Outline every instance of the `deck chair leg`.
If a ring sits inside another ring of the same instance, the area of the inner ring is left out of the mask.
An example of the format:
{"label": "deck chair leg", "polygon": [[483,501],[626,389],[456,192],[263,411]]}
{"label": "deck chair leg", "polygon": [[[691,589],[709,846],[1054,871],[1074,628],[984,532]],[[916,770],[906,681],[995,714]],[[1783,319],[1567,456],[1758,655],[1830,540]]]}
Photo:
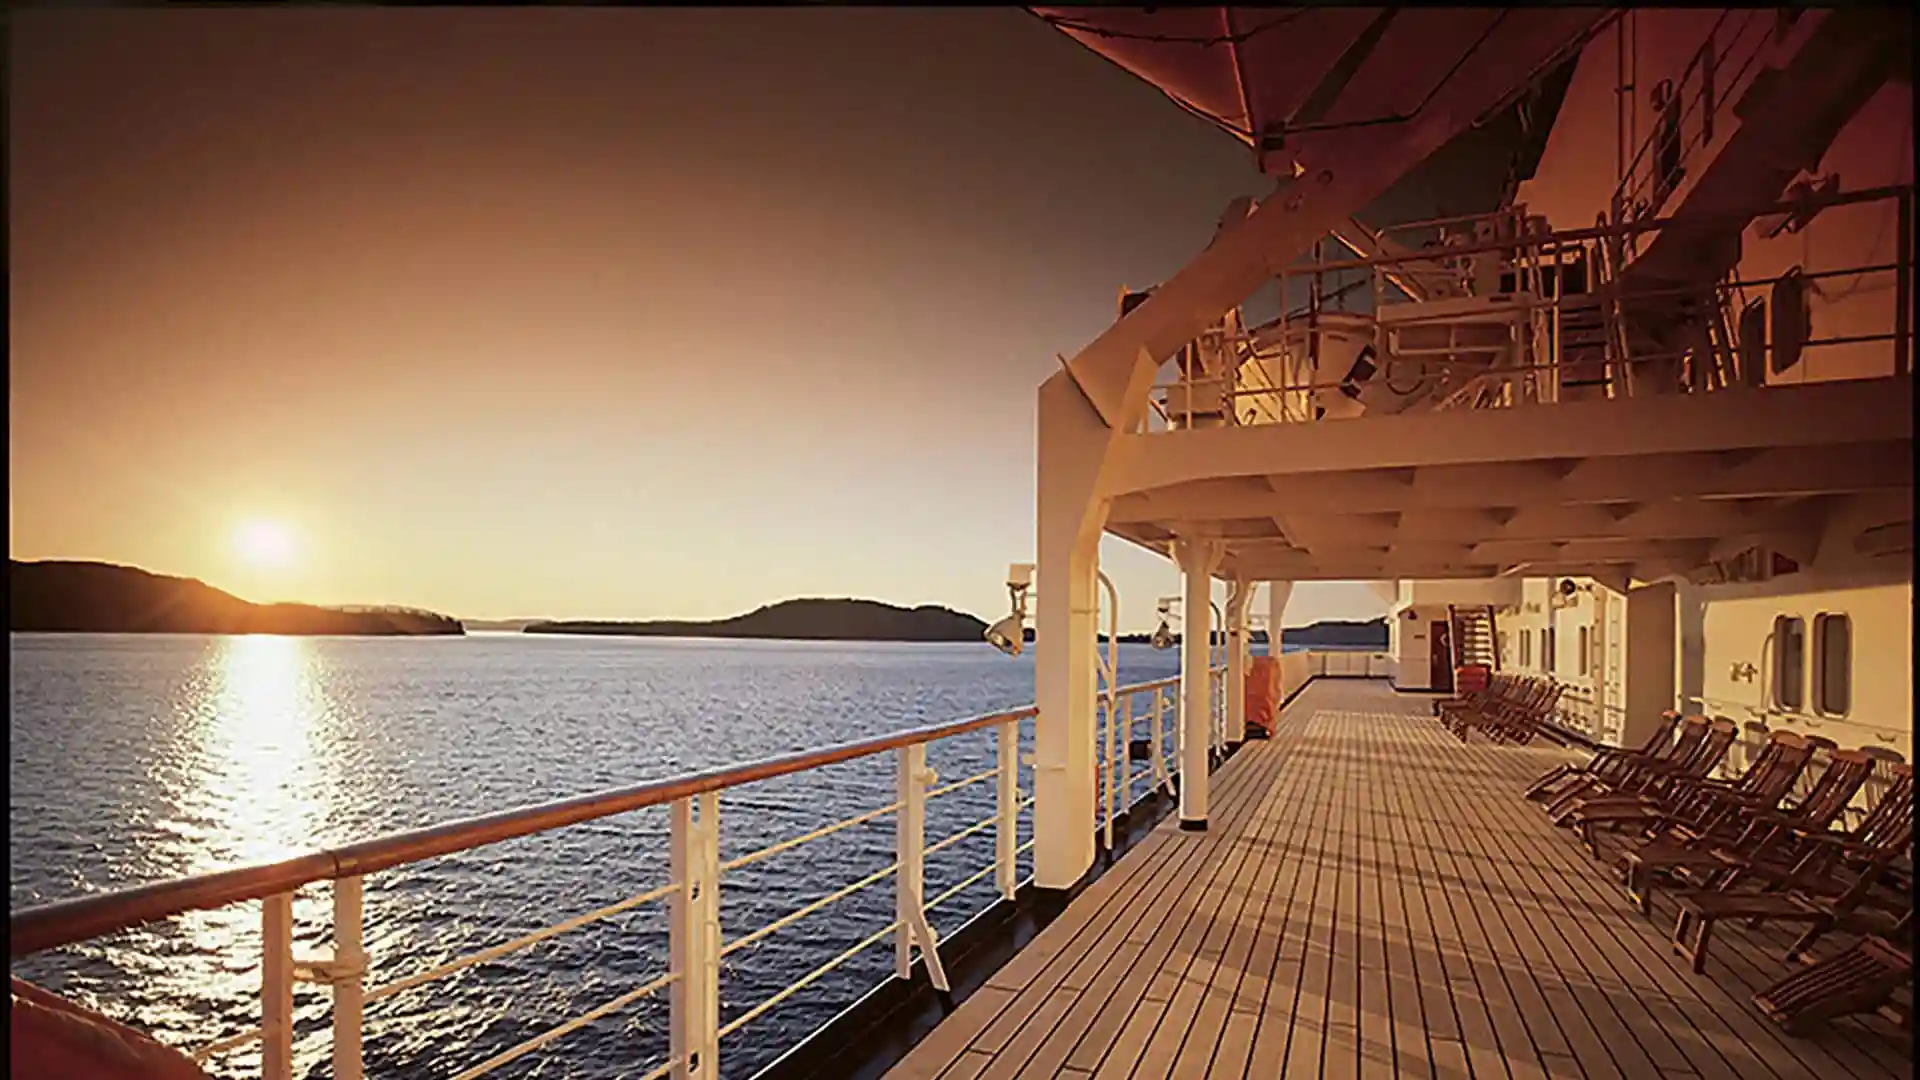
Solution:
{"label": "deck chair leg", "polygon": [[1677,918],[1674,947],[1689,959],[1693,974],[1704,974],[1714,919],[1693,914],[1683,910]]}
{"label": "deck chair leg", "polygon": [[1833,927],[1835,921],[1830,918],[1823,918],[1811,924],[1808,928],[1785,953],[1785,959],[1798,962],[1809,948]]}
{"label": "deck chair leg", "polygon": [[1651,902],[1650,877],[1643,864],[1629,863],[1625,872],[1625,886],[1629,896],[1637,906],[1643,917],[1651,917]]}

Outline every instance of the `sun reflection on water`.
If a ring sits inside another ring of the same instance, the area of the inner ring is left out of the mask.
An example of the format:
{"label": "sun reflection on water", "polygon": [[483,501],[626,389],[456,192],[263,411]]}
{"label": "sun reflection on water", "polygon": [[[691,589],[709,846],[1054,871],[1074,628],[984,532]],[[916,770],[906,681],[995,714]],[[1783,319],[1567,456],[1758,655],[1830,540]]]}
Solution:
{"label": "sun reflection on water", "polygon": [[[333,735],[323,660],[311,642],[293,637],[252,635],[224,638],[209,657],[205,697],[197,704],[203,761],[182,808],[204,827],[190,857],[196,873],[285,859],[320,847],[331,806],[329,743]],[[260,905],[253,903],[185,914],[178,923],[196,954],[218,959],[203,973],[197,996],[244,1000],[257,992],[260,933]],[[308,942],[325,922],[325,889],[308,889],[296,899],[297,938]]]}
{"label": "sun reflection on water", "polygon": [[218,670],[204,745],[209,760],[197,799],[215,831],[202,853],[207,869],[285,858],[311,849],[330,809],[322,752],[329,720],[318,655],[302,638],[253,635],[228,638],[214,660]]}

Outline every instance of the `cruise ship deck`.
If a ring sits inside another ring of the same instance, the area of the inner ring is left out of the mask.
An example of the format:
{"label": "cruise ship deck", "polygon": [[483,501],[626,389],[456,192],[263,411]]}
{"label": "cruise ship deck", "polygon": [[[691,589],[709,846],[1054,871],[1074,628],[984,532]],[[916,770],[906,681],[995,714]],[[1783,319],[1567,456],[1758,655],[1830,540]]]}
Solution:
{"label": "cruise ship deck", "polygon": [[1182,832],[1170,818],[1129,852],[887,1074],[895,1080],[1007,1077],[1618,1077],[1877,1078],[1909,1075],[1912,1046],[1897,1024],[1878,1016],[1840,1020],[1810,1039],[1787,1035],[1752,1007],[1751,994],[1790,972],[1781,955],[1791,935],[1731,926],[1717,942],[1706,974],[1694,975],[1670,946],[1674,908],[1658,899],[1651,921],[1636,913],[1611,875],[1520,794],[1530,779],[1574,755],[1542,742],[1522,748],[1458,742],[1430,717],[1429,697],[1399,694],[1377,681],[1317,680],[1285,709],[1275,739],[1248,743],[1216,775],[1210,831]]}

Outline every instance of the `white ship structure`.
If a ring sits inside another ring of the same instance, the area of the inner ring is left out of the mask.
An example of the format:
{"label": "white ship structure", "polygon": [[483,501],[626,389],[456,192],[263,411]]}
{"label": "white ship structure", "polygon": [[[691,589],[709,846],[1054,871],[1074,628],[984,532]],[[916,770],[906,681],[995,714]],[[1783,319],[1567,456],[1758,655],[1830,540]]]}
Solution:
{"label": "white ship structure", "polygon": [[[666,909],[673,943],[655,978],[558,1029],[445,1072],[470,1078],[533,1055],[566,1056],[571,1032],[643,1000],[663,1001],[670,1037],[632,1062],[632,1076],[715,1077],[760,1015],[863,948],[894,948],[897,976],[766,1070],[778,1076],[1895,1076],[1911,1071],[1911,882],[1914,124],[1911,13],[1893,9],[1544,8],[1035,8],[1035,15],[1243,143],[1275,187],[1229,207],[1188,263],[1161,282],[1117,282],[1116,320],[1038,388],[1037,548],[1012,577],[1013,627],[1032,626],[1038,700],[1026,709],[459,822],[285,862],[12,914],[13,957],[216,905],[261,909],[261,1023],[200,1050],[205,1061],[236,1053],[276,1080],[325,1057],[340,1080],[362,1074],[362,1018],[386,999],[615,912],[557,913],[555,927],[425,971],[369,973],[360,882],[399,865],[620,813],[668,816],[672,864],[621,909]],[[724,863],[725,801],[760,780],[879,754],[897,759],[896,801]],[[1247,715],[1248,627],[1262,614],[1276,641],[1296,582],[1371,581],[1392,607],[1384,654],[1288,653],[1278,718]],[[722,925],[717,900],[742,862],[781,858],[828,833],[891,817],[895,864],[762,928]],[[1116,688],[1102,634],[1121,602],[1099,575],[1099,543],[1110,534],[1166,557],[1185,574],[1178,679]],[[894,891],[896,919],[774,998],[721,1021],[722,957],[773,932],[833,937],[832,904],[865,887]],[[926,880],[926,805],[970,788],[990,798],[994,858],[959,882]],[[291,953],[292,895],[332,895],[332,946],[309,960]],[[1829,862],[1771,870],[1752,833],[1769,813]],[[939,939],[927,915],[982,880],[994,897],[958,934]],[[931,775],[926,746],[972,735],[986,748],[975,772]],[[1547,772],[1593,782],[1551,808],[1523,794]],[[1654,866],[1653,841],[1682,854],[1629,896],[1619,868]],[[330,1018],[295,1047],[294,988]]]}

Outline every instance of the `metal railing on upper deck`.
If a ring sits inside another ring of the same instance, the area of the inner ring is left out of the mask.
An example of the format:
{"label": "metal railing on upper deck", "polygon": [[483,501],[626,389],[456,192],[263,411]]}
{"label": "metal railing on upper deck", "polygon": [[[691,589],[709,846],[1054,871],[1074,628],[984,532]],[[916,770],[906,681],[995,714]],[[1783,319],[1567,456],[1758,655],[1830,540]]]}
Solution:
{"label": "metal railing on upper deck", "polygon": [[[705,771],[429,827],[274,862],[37,907],[10,916],[10,955],[17,959],[179,916],[258,901],[261,905],[260,1024],[199,1047],[192,1055],[203,1063],[258,1045],[263,1077],[288,1080],[296,1071],[295,989],[303,983],[330,987],[330,1014],[325,1030],[335,1080],[362,1077],[367,1007],[625,913],[664,901],[669,907],[665,970],[581,1013],[457,1070],[456,1080],[473,1080],[548,1046],[606,1017],[666,991],[670,997],[665,1059],[633,1067],[639,1078],[717,1076],[721,1041],[871,947],[892,939],[895,978],[910,979],[917,961],[940,991],[948,988],[929,913],[956,902],[967,889],[992,878],[997,902],[1015,897],[1020,856],[1034,845],[1019,841],[1019,818],[1035,799],[1020,789],[1022,724],[1037,715],[1032,705],[722,769]],[[366,877],[443,856],[653,807],[667,807],[670,823],[667,880],[626,898],[370,987],[363,897]],[[889,753],[895,756],[895,799],[723,861],[720,846],[720,797],[744,786]],[[718,909],[725,875],[890,815],[895,824],[893,861],[731,939],[723,936]],[[1119,688],[1095,720],[1096,820],[1088,824],[1110,838],[1113,818],[1156,791],[1172,792],[1182,726],[1166,706],[1178,676]],[[718,987],[723,960],[891,878],[895,884],[893,919],[723,1023]],[[295,957],[294,899],[303,887],[331,881],[332,949],[321,956]],[[992,860],[931,897],[926,896],[926,858],[988,831],[995,837]],[[994,812],[930,843],[925,836],[928,803],[991,781]],[[929,743],[992,731],[993,764],[944,784],[927,765]],[[1214,670],[1210,740],[1223,742],[1227,688],[1223,668]],[[1136,729],[1145,726],[1146,762],[1133,768]]]}
{"label": "metal railing on upper deck", "polygon": [[[1300,319],[1290,310],[1271,323],[1209,340],[1211,351],[1231,360],[1171,366],[1172,381],[1155,386],[1152,397],[1163,427],[1315,422],[1355,416],[1366,402],[1400,401],[1427,408],[1494,408],[1565,400],[1576,386],[1607,398],[1736,390],[1778,381],[1791,368],[1793,381],[1849,376],[1850,368],[1823,372],[1820,358],[1841,349],[1882,343],[1891,357],[1890,375],[1911,373],[1914,187],[1898,185],[1716,213],[1637,220],[1548,233],[1520,207],[1487,215],[1410,223],[1397,231],[1452,230],[1454,236],[1490,224],[1494,238],[1286,268],[1278,278],[1284,296],[1290,281],[1305,279],[1326,303]],[[1802,217],[1821,210],[1878,203],[1896,222],[1894,259],[1771,276],[1674,286],[1622,279],[1619,244],[1668,229],[1740,223],[1769,215]],[[1788,284],[1816,298],[1842,278],[1841,297],[1868,292],[1885,299],[1854,319],[1875,332],[1777,338],[1771,321],[1743,327],[1748,292]],[[1668,316],[1688,327],[1684,340],[1653,347],[1646,327]],[[1396,282],[1427,282],[1446,294],[1442,303],[1414,303]],[[1357,291],[1344,275],[1369,275],[1371,304],[1345,301]],[[1479,337],[1458,339],[1462,328],[1481,330]],[[1584,275],[1585,288],[1568,286]]]}
{"label": "metal railing on upper deck", "polygon": [[[1655,112],[1652,127],[1627,165],[1610,203],[1612,220],[1629,222],[1657,216],[1683,184],[1685,175],[1697,165],[1697,154],[1737,127],[1722,120],[1750,90],[1762,70],[1762,58],[1777,41],[1781,11],[1774,9],[1727,9],[1716,20],[1706,38],[1677,79],[1662,84],[1668,101]],[[1629,261],[1635,248],[1631,240],[1622,249]]]}

